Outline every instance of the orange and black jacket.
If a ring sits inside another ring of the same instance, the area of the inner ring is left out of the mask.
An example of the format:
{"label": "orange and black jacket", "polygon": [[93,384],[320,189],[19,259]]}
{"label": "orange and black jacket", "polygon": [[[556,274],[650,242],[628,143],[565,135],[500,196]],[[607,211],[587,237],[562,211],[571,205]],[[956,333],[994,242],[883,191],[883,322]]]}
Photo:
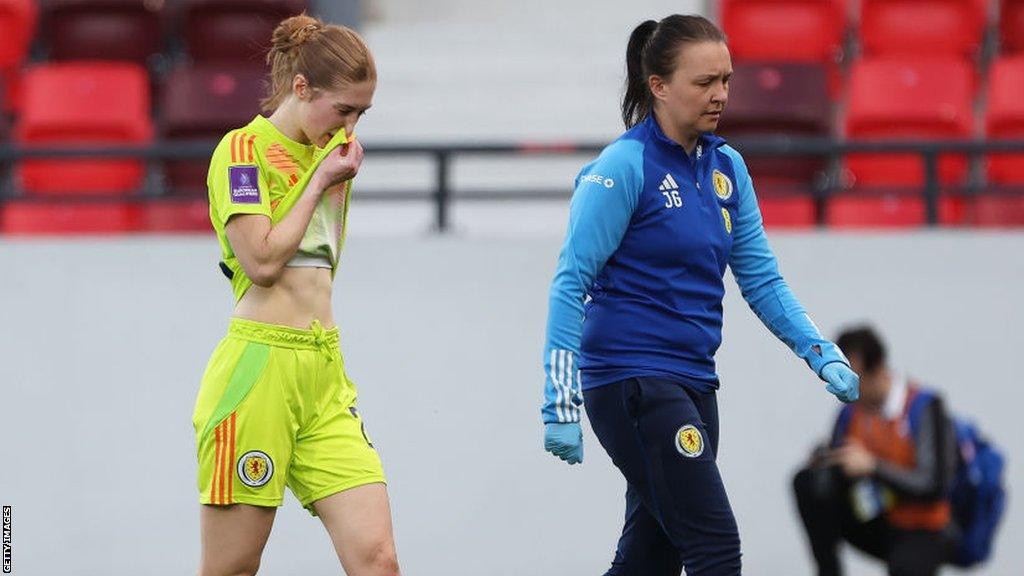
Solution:
{"label": "orange and black jacket", "polygon": [[949,489],[956,469],[955,436],[940,395],[910,383],[895,388],[905,394],[901,408],[889,414],[871,412],[856,404],[847,405],[840,412],[833,434],[833,448],[851,441],[857,441],[877,457],[878,463],[874,476],[887,494],[886,518],[895,527],[910,530],[943,530],[950,521]]}

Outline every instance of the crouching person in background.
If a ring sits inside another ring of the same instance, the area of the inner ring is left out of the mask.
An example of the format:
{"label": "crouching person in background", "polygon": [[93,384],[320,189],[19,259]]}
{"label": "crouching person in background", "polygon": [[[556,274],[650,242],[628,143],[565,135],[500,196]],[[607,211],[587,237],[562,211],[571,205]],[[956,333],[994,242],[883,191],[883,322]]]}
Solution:
{"label": "crouching person in background", "polygon": [[940,395],[889,369],[884,345],[871,328],[863,327],[842,332],[836,343],[849,359],[851,367],[861,376],[860,398],[856,403],[844,406],[837,417],[830,445],[816,450],[808,467],[800,471],[793,480],[796,500],[820,576],[843,574],[837,549],[843,540],[886,563],[890,576],[933,575],[954,551],[956,529],[952,526],[949,490],[957,465],[955,435]]}

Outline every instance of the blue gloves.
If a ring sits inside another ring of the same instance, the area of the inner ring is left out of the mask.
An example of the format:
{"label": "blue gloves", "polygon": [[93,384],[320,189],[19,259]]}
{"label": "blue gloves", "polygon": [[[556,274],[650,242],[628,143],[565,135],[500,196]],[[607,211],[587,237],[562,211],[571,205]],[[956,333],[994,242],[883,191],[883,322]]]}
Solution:
{"label": "blue gloves", "polygon": [[545,424],[544,448],[562,460],[572,464],[580,463],[583,459],[582,431],[580,423],[576,422],[569,423],[549,423]]}
{"label": "blue gloves", "polygon": [[831,362],[822,367],[821,376],[827,383],[826,390],[835,395],[841,402],[848,403],[856,401],[859,397],[859,376],[848,366],[841,362]]}

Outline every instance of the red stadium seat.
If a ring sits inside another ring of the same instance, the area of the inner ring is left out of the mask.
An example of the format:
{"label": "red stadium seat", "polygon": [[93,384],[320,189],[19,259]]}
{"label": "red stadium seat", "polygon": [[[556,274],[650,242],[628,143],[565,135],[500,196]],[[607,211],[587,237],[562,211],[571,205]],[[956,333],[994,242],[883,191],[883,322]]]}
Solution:
{"label": "red stadium seat", "polygon": [[[834,196],[828,201],[826,223],[832,227],[869,228],[903,228],[924,226],[927,222],[926,204],[923,197],[918,195],[894,195],[872,196],[850,193]],[[947,225],[961,224],[964,220],[964,203],[958,198],[944,197],[939,199],[938,210],[938,224]]]}
{"label": "red stadium seat", "polygon": [[134,202],[70,202],[66,200],[55,201],[11,200],[0,205],[0,234],[11,235],[108,234],[134,232],[139,228],[140,205]]}
{"label": "red stadium seat", "polygon": [[[24,146],[53,146],[141,145],[152,141],[149,99],[149,84],[145,70],[138,65],[126,63],[82,62],[38,66],[26,73],[24,89],[25,105],[15,129],[15,141]],[[72,192],[97,193],[127,192],[141,187],[144,175],[143,161],[115,159],[62,160],[23,160],[17,168],[21,186],[26,192],[44,194]]]}
{"label": "red stadium seat", "polygon": [[[986,122],[987,134],[990,140],[1009,139],[1024,140],[1024,55],[999,58],[991,65]],[[993,183],[1008,184],[1024,184],[1024,154],[991,154],[988,159],[988,180]]]}
{"label": "red stadium seat", "polygon": [[38,13],[37,1],[29,0],[0,0],[0,73],[5,87],[5,110],[15,110],[19,101],[20,71],[28,52],[31,41],[34,36]]}
{"label": "red stadium seat", "polygon": [[[734,67],[728,108],[716,133],[730,139],[741,140],[746,137],[781,136],[829,136],[831,122],[831,109],[825,67],[814,64],[788,63],[767,64],[751,63],[736,63]],[[810,185],[824,167],[826,161],[822,157],[764,156],[747,154],[746,159],[750,172],[758,183],[769,181],[773,183]]]}
{"label": "red stadium seat", "polygon": [[831,124],[826,72],[822,66],[811,64],[789,63],[736,63],[730,86],[730,95],[727,112],[723,117],[721,125],[724,129],[764,134],[774,133],[827,134]]}
{"label": "red stadium seat", "polygon": [[[214,64],[177,68],[167,80],[161,97],[163,134],[168,140],[201,139],[217,140],[230,130],[244,125],[260,112],[258,97],[263,91],[263,82],[266,72],[266,67]],[[166,173],[174,193],[200,193],[205,195],[208,164],[206,160],[194,161],[171,161],[166,164]]]}
{"label": "red stadium seat", "polygon": [[145,63],[150,56],[160,52],[162,41],[161,19],[164,2],[132,0],[48,0],[44,5],[44,17],[46,24],[43,35],[51,60],[85,60],[89,59],[124,60]]}
{"label": "red stadium seat", "polygon": [[985,2],[977,0],[864,0],[862,7],[861,24],[862,47],[864,55],[872,57],[881,56],[936,55],[974,56],[981,44],[986,23]]}
{"label": "red stadium seat", "polygon": [[32,0],[0,0],[0,68],[7,68],[20,65],[24,61],[34,34],[38,13],[37,3]]}
{"label": "red stadium seat", "polygon": [[1016,53],[1024,51],[1024,0],[1002,0],[1000,15],[1000,26],[1001,46],[1003,51],[1009,53]]}
{"label": "red stadium seat", "polygon": [[1017,227],[1024,226],[1024,195],[983,194],[974,198],[970,207],[969,223],[976,226],[987,227]]}
{"label": "red stadium seat", "polygon": [[[943,59],[863,59],[852,69],[846,125],[847,136],[852,140],[865,139],[904,139],[913,140],[970,138],[973,128],[973,68],[967,61],[959,58]],[[861,154],[848,155],[847,167],[854,186],[922,186],[925,180],[923,158],[916,154]],[[947,155],[939,161],[939,180],[946,184],[962,183],[966,175],[966,159],[959,155]]]}
{"label": "red stadium seat", "polygon": [[[0,113],[0,141],[5,142],[10,138],[10,125],[8,116],[4,114]],[[4,86],[2,81],[0,81],[0,110],[5,109],[6,103],[4,96]],[[1,171],[4,167],[5,166],[0,166]]]}
{"label": "red stadium seat", "polygon": [[182,233],[209,232],[213,231],[210,220],[208,201],[204,198],[184,197],[167,197],[148,201],[143,205],[141,219],[141,230],[146,232],[165,233]]}
{"label": "red stadium seat", "polygon": [[307,9],[307,0],[185,0],[183,8],[183,34],[188,51],[196,62],[220,61],[258,63],[263,62],[274,28],[284,18],[298,14]]}
{"label": "red stadium seat", "polygon": [[758,197],[758,202],[765,226],[770,229],[781,228],[808,228],[816,225],[816,211],[814,201],[810,196],[780,196],[770,195]]}
{"label": "red stadium seat", "polygon": [[737,61],[750,60],[831,63],[840,59],[846,26],[845,3],[837,0],[721,0],[721,20],[723,29],[728,36],[730,51]]}

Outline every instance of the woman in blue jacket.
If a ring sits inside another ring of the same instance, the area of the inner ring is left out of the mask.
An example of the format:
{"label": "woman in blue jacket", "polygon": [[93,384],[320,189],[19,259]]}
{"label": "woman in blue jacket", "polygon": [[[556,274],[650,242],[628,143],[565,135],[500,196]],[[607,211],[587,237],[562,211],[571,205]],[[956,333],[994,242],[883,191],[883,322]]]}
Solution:
{"label": "woman in blue jacket", "polygon": [[732,68],[724,35],[714,24],[699,16],[672,15],[660,21],[645,21],[633,31],[627,46],[627,83],[621,109],[627,131],[580,171],[571,205],[568,229],[551,289],[545,353],[545,449],[571,464],[582,461],[581,407],[584,403],[596,436],[627,480],[626,520],[609,575],[679,575],[684,566],[690,575],[740,574],[739,532],[716,464],[718,437],[715,354],[721,342],[723,278],[729,264],[745,299],[765,325],[827,383],[826,389],[846,403],[858,397],[858,378],[834,343],[824,340],[784,281],[766,239],[750,176],[740,154],[713,134],[726,105]]}

